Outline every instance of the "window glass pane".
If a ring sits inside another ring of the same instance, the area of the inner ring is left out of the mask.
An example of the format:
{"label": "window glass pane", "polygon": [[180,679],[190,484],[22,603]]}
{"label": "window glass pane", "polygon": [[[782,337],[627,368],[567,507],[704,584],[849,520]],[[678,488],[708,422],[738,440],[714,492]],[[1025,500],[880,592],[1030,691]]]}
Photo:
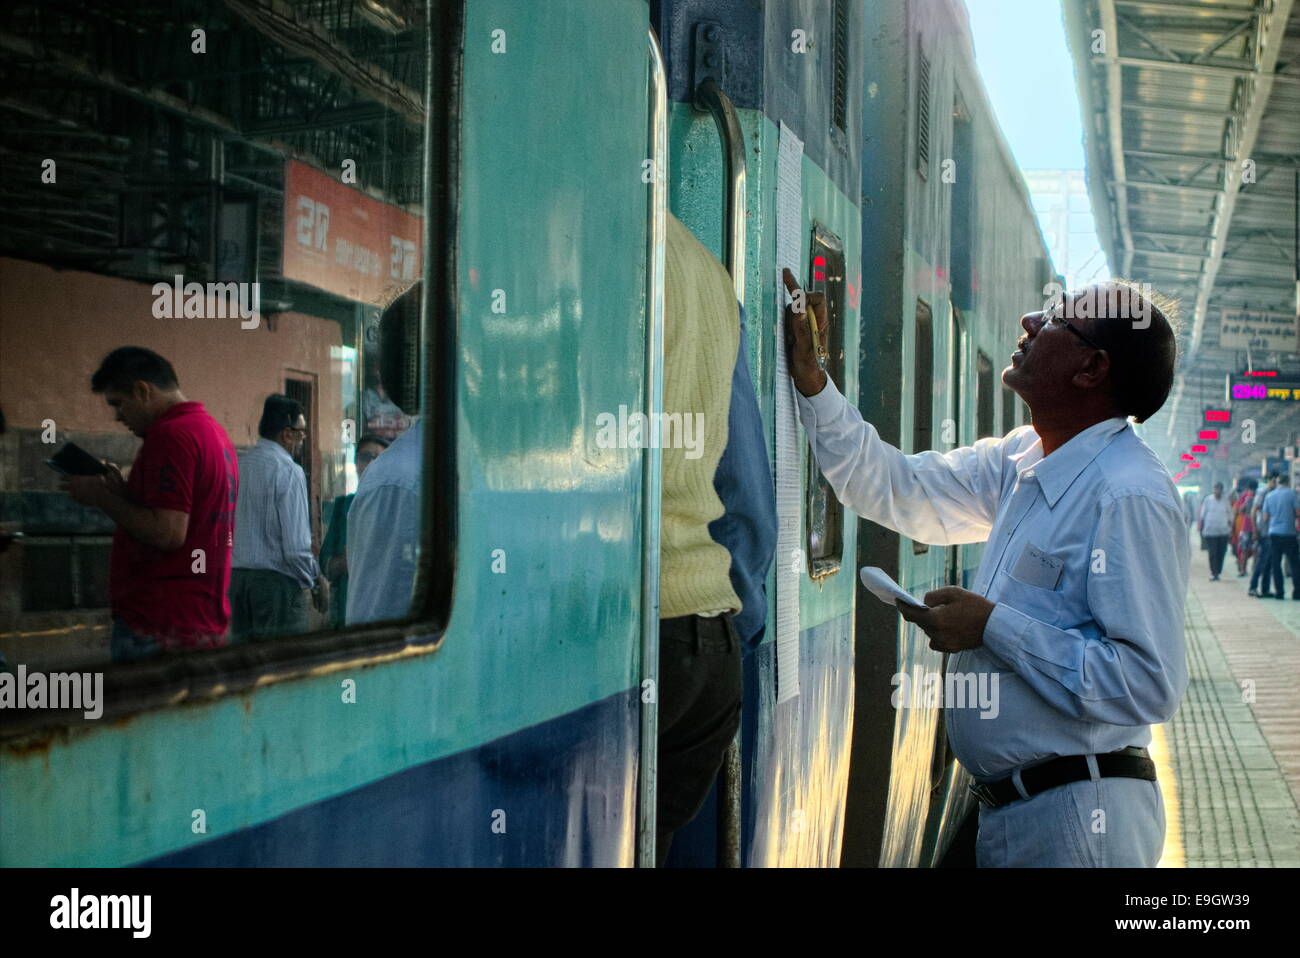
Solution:
{"label": "window glass pane", "polygon": [[[254,642],[407,613],[418,548],[420,469],[418,300],[422,261],[425,28],[414,4],[369,5],[327,0],[257,0],[240,4],[98,6],[25,4],[6,10],[6,33],[28,39],[0,50],[6,147],[36,173],[8,181],[0,230],[0,453],[0,652],[10,666],[106,662]],[[54,457],[74,474],[110,464],[108,475],[65,478],[45,463]],[[352,594],[363,586],[368,598],[353,612]]]}

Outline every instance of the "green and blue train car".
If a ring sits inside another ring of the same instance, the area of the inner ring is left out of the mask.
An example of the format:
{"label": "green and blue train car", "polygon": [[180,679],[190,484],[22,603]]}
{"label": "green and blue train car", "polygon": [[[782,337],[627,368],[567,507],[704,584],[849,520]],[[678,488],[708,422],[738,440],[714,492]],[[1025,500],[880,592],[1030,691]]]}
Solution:
{"label": "green and blue train car", "polygon": [[[921,635],[858,586],[857,567],[878,564],[913,591],[970,581],[980,550],[915,544],[844,510],[819,476],[801,430],[792,450],[778,443],[780,270],[785,265],[832,301],[831,370],[844,394],[903,451],[951,447],[1022,425],[1026,413],[997,376],[1053,271],[1026,192],[981,89],[959,0],[441,0],[393,5],[379,64],[405,85],[368,90],[374,112],[403,113],[424,144],[404,170],[422,226],[424,309],[410,340],[412,393],[425,424],[424,522],[411,616],[402,622],[346,628],[108,668],[106,714],[94,722],[63,715],[0,715],[0,865],[634,865],[649,858],[654,778],[652,660],[657,619],[657,452],[601,446],[596,416],[655,406],[660,386],[662,207],[670,209],[732,270],[747,316],[749,359],[773,461],[799,477],[796,549],[773,562],[765,638],[745,656],[743,721],[737,751],[704,813],[674,841],[672,864],[932,866],[942,860],[969,809],[962,774],[945,745],[939,708],[895,708],[894,679],[944,669]],[[288,3],[300,19],[271,19],[272,4],[246,0],[219,14],[196,1],[192,16],[218,18],[225,37],[254,32],[364,88],[342,53],[310,48],[322,4]],[[778,261],[781,136],[800,138],[799,262]],[[798,643],[777,648],[779,577],[797,579]],[[223,136],[273,148],[253,121]],[[147,78],[120,77],[136,99],[150,92]],[[335,30],[357,43],[372,22]],[[294,155],[333,170],[342,157]],[[6,250],[3,256],[43,262],[41,252]],[[423,93],[416,113],[400,90]],[[110,149],[124,131],[102,130]]]}

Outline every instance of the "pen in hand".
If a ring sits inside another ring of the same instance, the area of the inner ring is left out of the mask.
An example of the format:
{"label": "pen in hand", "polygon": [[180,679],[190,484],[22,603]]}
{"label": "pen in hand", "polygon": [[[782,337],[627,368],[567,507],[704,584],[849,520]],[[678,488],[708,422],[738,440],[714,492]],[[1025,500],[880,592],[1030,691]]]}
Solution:
{"label": "pen in hand", "polygon": [[785,328],[787,361],[790,374],[800,392],[806,396],[814,395],[824,388],[827,379],[825,371],[828,354],[825,343],[830,328],[825,312],[825,298],[823,293],[806,293],[799,285],[793,273],[787,267],[783,272],[783,282],[794,302],[786,307]]}

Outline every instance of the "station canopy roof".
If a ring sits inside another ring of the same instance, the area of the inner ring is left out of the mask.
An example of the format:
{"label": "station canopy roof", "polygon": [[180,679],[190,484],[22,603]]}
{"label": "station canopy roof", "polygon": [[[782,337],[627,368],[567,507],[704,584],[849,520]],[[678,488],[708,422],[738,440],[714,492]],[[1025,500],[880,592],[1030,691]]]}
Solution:
{"label": "station canopy roof", "polygon": [[[1062,0],[1083,113],[1089,188],[1099,235],[1113,275],[1151,286],[1181,302],[1180,373],[1165,408],[1151,420],[1145,437],[1172,471],[1197,438],[1206,405],[1224,409],[1225,376],[1246,370],[1278,370],[1278,380],[1300,384],[1300,359],[1295,342],[1248,350],[1223,329],[1225,311],[1233,324],[1238,310],[1295,316],[1297,312],[1297,182],[1300,172],[1300,3],[1288,0]],[[1224,433],[1229,456],[1198,455],[1203,467],[1187,477],[1229,479],[1281,447],[1296,444],[1300,429],[1300,401],[1234,402],[1232,428]],[[1255,445],[1242,443],[1241,421],[1249,417],[1257,423]]]}

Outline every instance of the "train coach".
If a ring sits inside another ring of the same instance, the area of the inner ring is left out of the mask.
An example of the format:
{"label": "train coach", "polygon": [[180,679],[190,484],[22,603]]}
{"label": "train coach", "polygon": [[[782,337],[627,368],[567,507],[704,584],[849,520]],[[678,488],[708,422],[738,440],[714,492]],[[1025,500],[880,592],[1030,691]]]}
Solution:
{"label": "train coach", "polygon": [[[997,377],[1020,333],[1017,322],[1055,277],[1025,189],[982,91],[960,0],[473,0],[193,0],[171,9],[14,4],[0,14],[9,149],[32,165],[32,183],[8,189],[0,238],[0,342],[3,346],[0,527],[6,534],[0,649],[11,666],[104,671],[104,713],[0,712],[0,865],[629,865],[653,863],[654,694],[658,612],[659,450],[602,444],[598,418],[623,408],[655,411],[662,392],[663,226],[669,209],[727,265],[748,318],[748,358],[768,439],[781,526],[762,641],[746,651],[742,731],[705,812],[674,841],[670,865],[938,865],[971,808],[935,703],[899,701],[898,686],[944,672],[943,656],[856,583],[858,566],[880,565],[913,591],[970,580],[980,549],[915,543],[848,513],[819,474],[795,417],[779,341],[783,265],[826,295],[833,320],[829,372],[884,437],[906,451],[951,448],[1022,425],[1027,413]],[[422,515],[408,615],[355,625],[314,613],[308,633],[108,667],[104,602],[95,587],[110,531],[62,499],[43,470],[45,421],[104,458],[134,455],[85,384],[102,354],[132,341],[170,355],[189,398],[203,400],[241,449],[257,442],[255,405],[271,391],[300,398],[311,431],[303,457],[317,539],[328,532],[330,503],[356,489],[355,447],[363,431],[395,438],[418,423]],[[150,309],[154,284],[175,277],[258,285],[262,318],[157,316]],[[412,292],[420,307],[402,319],[402,386],[384,390],[374,366],[382,331]],[[57,181],[40,183],[45,155],[60,163]]]}

